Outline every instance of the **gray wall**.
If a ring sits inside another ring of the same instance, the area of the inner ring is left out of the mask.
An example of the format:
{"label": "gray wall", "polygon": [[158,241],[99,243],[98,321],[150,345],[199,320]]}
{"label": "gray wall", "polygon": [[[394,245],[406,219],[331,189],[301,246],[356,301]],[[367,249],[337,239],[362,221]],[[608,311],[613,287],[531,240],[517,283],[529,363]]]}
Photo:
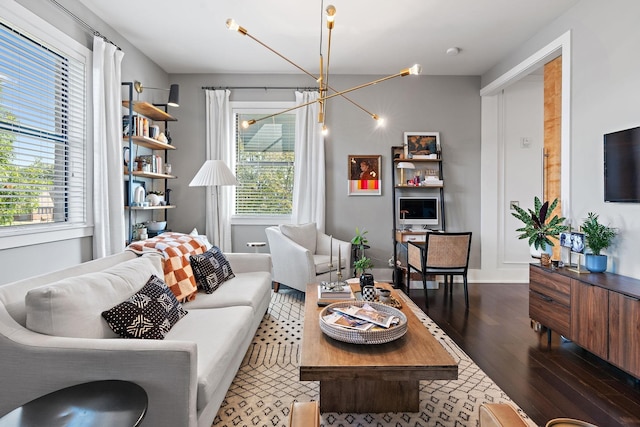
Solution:
{"label": "gray wall", "polygon": [[[375,122],[360,110],[341,99],[329,100],[326,122],[331,132],[326,139],[327,192],[326,232],[344,240],[351,240],[357,227],[367,229],[371,248],[366,253],[373,258],[377,268],[385,267],[393,252],[392,233],[393,227],[390,146],[402,144],[404,131],[439,131],[443,149],[447,229],[453,231],[470,230],[474,232],[471,266],[479,266],[480,219],[478,212],[480,201],[479,175],[480,171],[480,116],[479,77],[425,76],[411,76],[395,79],[351,93],[351,97],[366,108],[386,118],[386,128],[376,128]],[[171,182],[172,200],[178,207],[171,214],[172,230],[189,232],[194,226],[204,232],[204,189],[187,187],[202,163],[205,155],[205,119],[203,86],[309,86],[315,83],[305,76],[295,75],[171,75],[171,82],[181,84],[181,107],[173,113],[180,119],[172,128],[173,144],[179,149],[171,153],[171,163],[179,179]],[[382,173],[383,187],[381,196],[347,196],[347,157],[354,154],[382,154]],[[231,101],[290,101],[294,99],[293,91],[262,90],[232,90]],[[234,226],[233,231],[233,251],[246,251],[246,241],[265,240],[265,226]],[[377,76],[342,76],[331,76],[332,86],[345,89],[372,80]]]}
{"label": "gray wall", "polygon": [[605,2],[598,0],[583,0],[482,76],[482,86],[486,85],[567,31],[571,29],[572,57],[571,84],[571,136],[570,195],[569,220],[574,224],[580,224],[590,211],[600,215],[602,222],[618,228],[620,233],[616,246],[605,252],[610,256],[608,270],[640,279],[640,265],[637,261],[637,255],[640,250],[640,204],[603,203],[603,134],[640,125],[640,116],[637,106],[640,95],[640,56],[635,54],[640,43],[640,29],[637,24],[640,13],[640,2],[633,0],[613,0]]}

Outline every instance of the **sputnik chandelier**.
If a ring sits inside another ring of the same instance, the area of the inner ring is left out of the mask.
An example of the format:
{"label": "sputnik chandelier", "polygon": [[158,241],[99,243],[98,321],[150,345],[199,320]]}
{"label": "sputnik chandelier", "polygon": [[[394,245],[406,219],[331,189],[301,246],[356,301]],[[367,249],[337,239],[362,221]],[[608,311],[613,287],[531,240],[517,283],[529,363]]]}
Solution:
{"label": "sputnik chandelier", "polygon": [[401,77],[409,75],[418,75],[421,71],[421,66],[416,64],[410,68],[404,69],[398,73],[391,75],[344,90],[337,90],[329,85],[329,71],[331,48],[332,31],[334,27],[336,9],[333,5],[329,5],[324,11],[328,32],[328,36],[326,62],[322,53],[322,26],[320,36],[320,67],[318,76],[313,74],[250,34],[246,29],[237,24],[234,19],[227,19],[226,24],[227,28],[232,31],[236,31],[241,34],[248,37],[275,54],[296,68],[314,79],[318,84],[318,88],[319,96],[317,100],[297,105],[291,108],[269,115],[263,117],[242,122],[242,127],[247,128],[251,125],[259,121],[263,120],[307,106],[317,102],[319,104],[318,123],[322,123],[322,132],[325,136],[328,131],[325,123],[326,115],[326,101],[335,97],[339,96],[348,101],[363,111],[377,122],[379,126],[384,123],[384,119],[369,111],[359,104],[346,96],[345,94],[397,77]]}

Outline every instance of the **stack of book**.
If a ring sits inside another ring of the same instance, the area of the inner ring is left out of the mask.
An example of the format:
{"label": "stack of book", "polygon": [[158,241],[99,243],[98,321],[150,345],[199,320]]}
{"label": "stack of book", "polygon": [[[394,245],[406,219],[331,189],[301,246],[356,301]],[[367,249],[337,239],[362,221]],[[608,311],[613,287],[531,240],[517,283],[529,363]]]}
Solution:
{"label": "stack of book", "polygon": [[355,301],[356,299],[355,295],[351,289],[350,285],[345,283],[341,290],[335,288],[331,289],[323,285],[322,284],[318,285],[318,305],[321,306],[326,305],[337,302],[351,301]]}

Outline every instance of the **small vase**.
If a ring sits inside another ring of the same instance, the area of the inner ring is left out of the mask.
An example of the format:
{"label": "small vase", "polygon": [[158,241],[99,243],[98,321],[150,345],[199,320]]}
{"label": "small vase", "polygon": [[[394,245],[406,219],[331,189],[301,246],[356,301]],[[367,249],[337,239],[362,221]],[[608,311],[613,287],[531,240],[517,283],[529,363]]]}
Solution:
{"label": "small vase", "polygon": [[360,277],[359,281],[362,289],[365,286],[373,286],[374,284],[374,278],[372,274],[370,273],[363,273]]}
{"label": "small vase", "polygon": [[602,255],[586,254],[585,257],[585,266],[587,270],[593,273],[601,273],[606,271],[608,259],[606,255]]}

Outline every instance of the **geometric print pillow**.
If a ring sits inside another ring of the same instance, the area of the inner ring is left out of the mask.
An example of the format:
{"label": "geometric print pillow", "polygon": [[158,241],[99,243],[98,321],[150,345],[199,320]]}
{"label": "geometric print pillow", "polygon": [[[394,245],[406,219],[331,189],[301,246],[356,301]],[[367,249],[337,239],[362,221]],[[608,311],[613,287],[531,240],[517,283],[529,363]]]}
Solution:
{"label": "geometric print pillow", "polygon": [[191,266],[195,276],[197,284],[208,294],[212,293],[223,283],[227,280],[234,278],[235,276],[228,261],[222,252],[218,247],[214,246],[203,254],[191,255],[190,260]]}
{"label": "geometric print pillow", "polygon": [[159,339],[163,339],[175,323],[187,314],[172,292],[162,280],[153,274],[143,288],[125,301],[102,313],[102,317],[106,320],[110,328],[121,337],[126,338]]}

